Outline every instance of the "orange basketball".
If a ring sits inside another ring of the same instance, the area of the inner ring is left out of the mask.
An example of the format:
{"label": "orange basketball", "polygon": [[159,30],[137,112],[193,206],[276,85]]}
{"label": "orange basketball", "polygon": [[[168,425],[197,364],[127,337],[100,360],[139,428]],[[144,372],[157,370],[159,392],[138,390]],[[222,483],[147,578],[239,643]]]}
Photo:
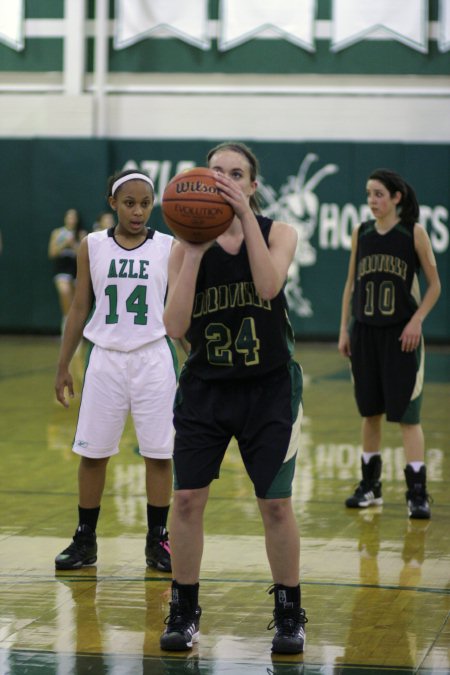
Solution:
{"label": "orange basketball", "polygon": [[221,195],[216,186],[215,174],[211,169],[199,167],[191,169],[176,175],[167,185],[164,191],[162,201],[162,211],[165,222],[174,235],[191,243],[201,243],[215,239],[228,228],[234,218],[234,211]]}

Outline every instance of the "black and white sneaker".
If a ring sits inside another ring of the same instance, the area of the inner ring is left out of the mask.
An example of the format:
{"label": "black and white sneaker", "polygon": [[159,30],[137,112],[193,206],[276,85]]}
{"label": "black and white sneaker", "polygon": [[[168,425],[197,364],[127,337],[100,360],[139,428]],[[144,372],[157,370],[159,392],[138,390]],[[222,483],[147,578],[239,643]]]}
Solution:
{"label": "black and white sneaker", "polygon": [[165,572],[172,572],[171,561],[171,552],[169,543],[168,532],[164,527],[155,527],[152,531],[148,532],[146,538],[145,554],[147,566],[155,568],[160,571]]}
{"label": "black and white sneaker", "polygon": [[78,569],[84,566],[94,565],[97,560],[97,544],[96,535],[89,526],[83,524],[77,528],[71,544],[59,554],[55,557],[55,568],[61,570]]}
{"label": "black and white sneaker", "polygon": [[305,636],[305,625],[307,621],[304,608],[276,608],[273,613],[273,619],[269,624],[267,628],[269,630],[275,627],[275,635],[272,642],[272,652],[284,654],[293,654],[302,653],[304,649],[306,637]]}
{"label": "black and white sneaker", "polygon": [[419,472],[414,472],[413,468],[408,465],[404,472],[408,490],[405,494],[408,510],[408,514],[411,519],[431,519],[431,511],[429,502],[430,498],[426,490],[426,467],[422,466]]}
{"label": "black and white sneaker", "polygon": [[383,504],[381,486],[381,482],[370,484],[363,480],[362,480],[357,487],[353,495],[346,500],[345,505],[350,508],[365,508],[371,506],[378,506]]}
{"label": "black and white sneaker", "polygon": [[371,506],[379,506],[383,504],[382,493],[381,489],[382,485],[380,479],[382,467],[382,461],[379,454],[375,454],[366,464],[361,457],[361,467],[362,479],[352,496],[345,501],[345,505],[350,508],[365,508]]}
{"label": "black and white sneaker", "polygon": [[193,613],[186,602],[170,602],[170,614],[165,620],[166,628],[160,639],[160,646],[162,650],[171,651],[183,651],[191,649],[194,643],[199,641],[199,625],[201,614],[201,609],[199,605]]}

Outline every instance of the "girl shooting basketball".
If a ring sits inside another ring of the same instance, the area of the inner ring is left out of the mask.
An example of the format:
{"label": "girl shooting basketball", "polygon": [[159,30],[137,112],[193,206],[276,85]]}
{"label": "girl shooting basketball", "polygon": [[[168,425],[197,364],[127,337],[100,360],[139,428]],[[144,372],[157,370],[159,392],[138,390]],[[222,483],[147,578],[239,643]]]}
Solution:
{"label": "girl shooting basketball", "polygon": [[174,410],[175,438],[174,453],[175,487],[171,535],[173,569],[172,600],[166,629],[161,638],[161,648],[170,651],[187,650],[198,639],[201,610],[198,603],[200,570],[203,546],[203,516],[212,480],[217,477],[227,447],[232,437],[236,438],[246,470],[252,480],[265,531],[266,548],[273,579],[275,636],[272,645],[273,652],[298,653],[303,651],[306,617],[301,605],[299,578],[299,535],[291,501],[292,483],[300,434],[302,379],[300,367],[292,358],[293,340],[283,288],[297,242],[296,232],[292,226],[260,216],[255,195],[257,187],[257,160],[245,144],[225,143],[211,150],[208,156],[208,165],[216,174],[217,186],[236,214],[229,228],[213,242],[203,244],[175,243],[169,262],[169,290],[164,319],[168,334],[174,338],[188,337],[191,349],[180,379]]}

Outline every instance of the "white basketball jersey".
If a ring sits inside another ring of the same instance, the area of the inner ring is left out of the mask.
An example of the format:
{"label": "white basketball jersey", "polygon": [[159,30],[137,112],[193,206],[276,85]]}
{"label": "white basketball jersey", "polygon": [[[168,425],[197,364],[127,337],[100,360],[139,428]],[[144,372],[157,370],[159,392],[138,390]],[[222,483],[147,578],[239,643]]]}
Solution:
{"label": "white basketball jersey", "polygon": [[166,333],[162,318],[168,278],[168,260],[173,240],[172,236],[149,229],[147,239],[137,248],[130,250],[121,247],[112,235],[112,229],[90,233],[87,237],[91,276],[95,298],[95,305],[84,329],[84,336],[93,343],[103,348],[126,352],[134,350],[163,337]]}

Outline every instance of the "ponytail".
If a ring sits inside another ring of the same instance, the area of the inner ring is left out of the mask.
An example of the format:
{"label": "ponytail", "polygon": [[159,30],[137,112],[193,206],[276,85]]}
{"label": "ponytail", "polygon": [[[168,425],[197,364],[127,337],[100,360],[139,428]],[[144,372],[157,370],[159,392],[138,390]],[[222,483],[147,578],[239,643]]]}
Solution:
{"label": "ponytail", "polygon": [[413,223],[417,222],[419,218],[420,210],[415,191],[399,174],[391,170],[385,169],[377,169],[370,174],[369,179],[378,180],[386,187],[392,198],[396,192],[401,192],[401,199],[398,205],[398,214],[402,223]]}

